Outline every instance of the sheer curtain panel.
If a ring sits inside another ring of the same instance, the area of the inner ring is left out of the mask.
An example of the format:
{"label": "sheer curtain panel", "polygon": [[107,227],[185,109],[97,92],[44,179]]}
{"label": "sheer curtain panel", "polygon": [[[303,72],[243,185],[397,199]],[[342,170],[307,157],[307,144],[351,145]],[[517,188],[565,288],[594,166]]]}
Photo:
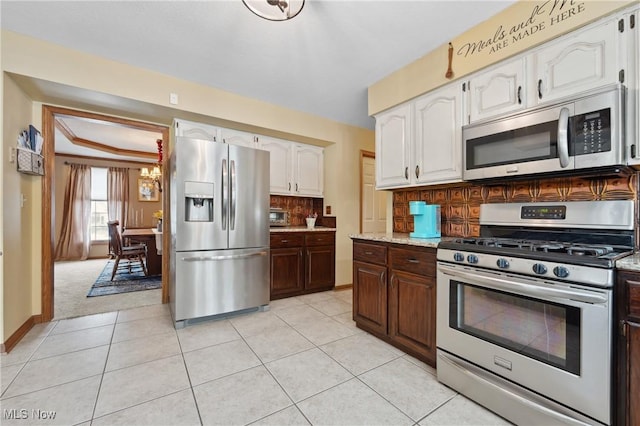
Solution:
{"label": "sheer curtain panel", "polygon": [[80,164],[70,164],[65,192],[61,232],[58,241],[55,252],[55,260],[84,260],[88,258],[91,241],[89,233],[89,227],[91,211],[91,175],[89,166]]}

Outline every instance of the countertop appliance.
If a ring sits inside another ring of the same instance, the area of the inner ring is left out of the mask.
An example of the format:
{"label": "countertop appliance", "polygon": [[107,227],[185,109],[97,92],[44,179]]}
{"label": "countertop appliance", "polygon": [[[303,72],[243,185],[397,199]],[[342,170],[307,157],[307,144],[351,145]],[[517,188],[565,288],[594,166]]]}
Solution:
{"label": "countertop appliance", "polygon": [[182,327],[192,319],[265,306],[269,303],[269,173],[270,161],[268,152],[204,140],[178,137],[170,159],[171,248],[170,259],[170,308],[177,327]]}
{"label": "countertop appliance", "polygon": [[271,227],[280,227],[289,226],[290,222],[289,216],[289,212],[283,209],[279,208],[271,208],[269,214],[269,223]]}
{"label": "countertop appliance", "polygon": [[440,242],[437,251],[437,375],[439,380],[517,424],[612,424],[613,299],[616,260],[634,252],[634,201],[624,201],[610,201],[486,204],[480,207],[480,238],[461,238]]}
{"label": "countertop appliance", "polygon": [[439,238],[441,235],[441,211],[439,205],[429,205],[422,201],[409,201],[409,213],[414,216],[414,231],[410,233],[410,238]]}
{"label": "countertop appliance", "polygon": [[575,170],[608,167],[619,167],[626,164],[624,136],[624,103],[626,88],[619,84],[592,91],[552,105],[535,108],[507,117],[475,123],[463,127],[463,142],[464,160],[463,180],[471,180],[546,173],[570,172]]}

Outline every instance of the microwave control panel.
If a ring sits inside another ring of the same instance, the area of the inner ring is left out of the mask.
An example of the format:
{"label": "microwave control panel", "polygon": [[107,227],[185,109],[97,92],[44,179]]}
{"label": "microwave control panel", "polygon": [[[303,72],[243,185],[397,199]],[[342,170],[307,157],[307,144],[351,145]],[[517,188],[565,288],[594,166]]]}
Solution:
{"label": "microwave control panel", "polygon": [[610,118],[611,112],[609,108],[588,113],[577,115],[573,117],[573,143],[575,155],[581,155],[611,151],[611,122]]}

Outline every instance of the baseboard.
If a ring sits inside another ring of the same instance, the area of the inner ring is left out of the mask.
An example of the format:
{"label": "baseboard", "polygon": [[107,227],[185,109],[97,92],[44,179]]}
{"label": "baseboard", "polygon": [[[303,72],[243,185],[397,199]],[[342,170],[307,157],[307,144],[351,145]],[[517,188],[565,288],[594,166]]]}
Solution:
{"label": "baseboard", "polygon": [[0,345],[0,352],[7,353],[11,351],[28,332],[32,329],[34,325],[43,322],[40,314],[36,315],[33,315],[26,320],[4,343]]}
{"label": "baseboard", "polygon": [[336,286],[334,288],[335,291],[339,291],[352,289],[353,285],[351,284],[346,284],[342,285]]}

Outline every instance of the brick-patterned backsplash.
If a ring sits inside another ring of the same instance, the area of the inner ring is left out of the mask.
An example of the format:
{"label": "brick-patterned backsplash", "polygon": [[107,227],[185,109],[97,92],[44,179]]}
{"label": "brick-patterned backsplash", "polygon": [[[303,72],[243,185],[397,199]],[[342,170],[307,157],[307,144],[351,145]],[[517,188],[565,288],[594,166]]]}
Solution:
{"label": "brick-patterned backsplash", "polygon": [[270,195],[270,207],[275,208],[280,208],[289,212],[291,226],[299,226],[306,225],[305,217],[310,214],[316,213],[318,217],[315,224],[319,225],[322,223],[323,205],[323,198],[299,197],[274,195]]}
{"label": "brick-patterned backsplash", "polygon": [[479,235],[479,215],[480,205],[486,203],[525,202],[587,201],[596,200],[637,200],[638,171],[627,175],[600,177],[577,177],[536,179],[506,183],[477,184],[463,183],[440,186],[433,188],[428,187],[394,190],[393,195],[393,232],[413,232],[413,218],[409,213],[408,201],[424,201],[428,204],[436,204],[441,206],[441,230],[443,236],[457,236],[462,237]]}

